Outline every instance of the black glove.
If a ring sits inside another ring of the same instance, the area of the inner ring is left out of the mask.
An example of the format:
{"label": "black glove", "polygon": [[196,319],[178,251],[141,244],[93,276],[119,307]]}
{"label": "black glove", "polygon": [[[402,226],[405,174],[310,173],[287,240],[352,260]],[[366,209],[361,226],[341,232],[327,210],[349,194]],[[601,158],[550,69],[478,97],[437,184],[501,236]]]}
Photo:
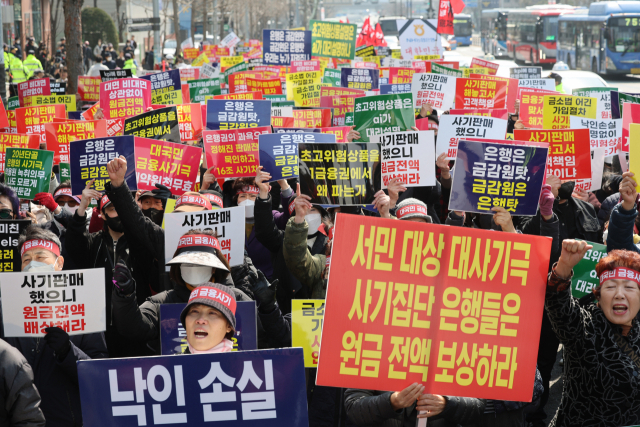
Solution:
{"label": "black glove", "polygon": [[268,281],[262,272],[263,271],[258,270],[258,279],[252,285],[252,290],[256,300],[259,304],[260,311],[264,313],[271,313],[276,307],[276,292],[278,280],[275,280],[270,286]]}
{"label": "black glove", "polygon": [[128,296],[135,293],[135,280],[133,279],[130,271],[123,260],[119,260],[115,267],[112,280],[116,290],[117,294],[122,297]]}
{"label": "black glove", "polygon": [[62,329],[58,327],[49,327],[45,329],[46,334],[44,338],[46,344],[53,349],[55,355],[59,361],[64,360],[68,353],[71,348],[71,344],[68,333]]}
{"label": "black glove", "polygon": [[240,284],[245,282],[249,285],[253,285],[258,279],[258,271],[253,264],[251,259],[245,251],[244,262],[243,264],[232,268],[231,273],[234,284]]}
{"label": "black glove", "polygon": [[154,195],[153,197],[166,200],[172,196],[171,190],[167,187],[161,184],[157,183],[154,185],[158,188],[151,190]]}

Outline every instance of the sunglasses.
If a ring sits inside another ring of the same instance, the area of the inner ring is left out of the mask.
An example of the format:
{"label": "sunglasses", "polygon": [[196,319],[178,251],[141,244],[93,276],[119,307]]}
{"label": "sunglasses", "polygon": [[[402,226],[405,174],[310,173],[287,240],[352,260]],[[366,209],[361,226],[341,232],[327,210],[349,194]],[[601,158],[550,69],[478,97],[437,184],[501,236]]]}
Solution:
{"label": "sunglasses", "polygon": [[0,209],[0,219],[13,219],[13,211],[10,209]]}

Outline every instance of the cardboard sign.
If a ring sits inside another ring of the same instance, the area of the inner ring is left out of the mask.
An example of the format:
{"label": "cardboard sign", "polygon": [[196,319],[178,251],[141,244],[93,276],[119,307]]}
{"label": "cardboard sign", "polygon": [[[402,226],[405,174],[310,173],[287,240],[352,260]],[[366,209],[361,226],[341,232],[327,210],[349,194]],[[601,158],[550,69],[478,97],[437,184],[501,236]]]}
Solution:
{"label": "cardboard sign", "polygon": [[260,164],[259,159],[259,152],[258,137],[260,135],[272,132],[269,126],[257,128],[226,130],[203,131],[203,138],[204,150],[208,167],[214,167],[213,175],[217,178],[229,178],[252,177],[256,175],[257,168]]}
{"label": "cardboard sign", "polygon": [[201,155],[201,149],[197,147],[145,138],[135,138],[134,142],[136,181],[139,190],[148,191],[156,189],[155,184],[159,183],[168,187],[173,195],[179,196],[188,191],[194,191],[194,187],[199,174],[199,167]]}
{"label": "cardboard sign", "polygon": [[364,142],[369,142],[371,137],[385,133],[406,131],[415,125],[415,116],[413,99],[411,93],[401,94],[371,96],[356,99],[354,107],[354,120],[355,130],[360,132],[361,138],[357,141]]}
{"label": "cardboard sign", "polygon": [[71,187],[73,195],[81,195],[88,182],[95,178],[92,188],[98,191],[104,191],[106,182],[110,181],[106,166],[108,162],[122,155],[127,159],[127,169],[125,180],[130,190],[137,190],[135,171],[134,136],[118,136],[75,141],[70,142]]}
{"label": "cardboard sign", "polygon": [[315,144],[300,143],[298,146],[300,155],[300,183],[301,193],[311,196],[311,203],[326,205],[359,205],[370,204],[376,191],[381,188],[375,182],[374,172],[380,167],[380,145],[373,143],[355,144],[357,143]]}
{"label": "cardboard sign", "polygon": [[2,247],[2,251],[0,254],[0,272],[4,273],[21,271],[21,256],[18,249],[18,241],[21,233],[24,233],[27,227],[31,225],[31,219],[25,219],[23,220],[0,220],[0,246]]}
{"label": "cardboard sign", "polygon": [[454,168],[449,209],[455,211],[473,212],[491,214],[493,206],[502,206],[513,215],[532,216],[536,215],[542,185],[545,179],[545,166],[549,149],[547,144],[517,145],[510,143],[501,144],[489,142],[460,140],[455,164],[462,166]]}
{"label": "cardboard sign", "polygon": [[605,148],[605,157],[614,155],[622,146],[623,140],[623,126],[622,119],[588,119],[572,116],[570,119],[570,128],[575,129],[589,129],[591,148]]}
{"label": "cardboard sign", "polygon": [[4,172],[6,151],[7,148],[20,148],[39,149],[40,139],[39,135],[31,135],[7,133],[0,133],[0,173]]}
{"label": "cardboard sign", "polygon": [[596,98],[597,100],[597,119],[612,119],[611,96],[611,91],[617,90],[617,88],[605,87],[592,87],[588,88],[572,89],[572,95],[576,96]]}
{"label": "cardboard sign", "polygon": [[165,105],[169,104],[173,105],[182,104],[183,102],[180,70],[177,69],[164,72],[157,73],[141,77],[140,78],[149,81],[151,84],[151,100],[152,104],[158,104]]}
{"label": "cardboard sign", "polygon": [[422,73],[415,73],[412,78],[411,91],[415,102],[414,105],[417,109],[428,103],[435,109],[441,111],[450,110],[453,106],[456,88],[456,78],[448,76],[442,75]]}
{"label": "cardboard sign", "polygon": [[373,137],[372,142],[380,144],[382,152],[381,172],[382,188],[386,190],[389,180],[399,177],[406,187],[430,186],[436,185],[435,162],[435,136],[433,131],[406,132],[390,133]]}
{"label": "cardboard sign", "polygon": [[396,22],[399,34],[399,43],[401,47],[401,56],[406,60],[411,60],[417,55],[430,55],[435,54],[440,55],[443,51],[441,38],[437,31],[437,20],[433,19],[423,20],[425,19],[398,19]]}
{"label": "cardboard sign", "polygon": [[472,138],[475,139],[490,139],[503,140],[505,137],[508,121],[491,117],[482,116],[454,115],[449,114],[440,116],[438,137],[436,143],[436,157],[445,152],[448,159],[455,159],[457,154],[457,148],[459,140]]}
{"label": "cardboard sign", "polygon": [[[151,83],[146,80],[138,78],[124,78],[105,82],[103,81],[100,86],[100,106],[106,119],[123,118],[131,117],[146,112],[151,105]],[[129,69],[124,71],[130,71]]]}
{"label": "cardboard sign", "polygon": [[96,102],[99,101],[101,77],[78,76],[78,95],[80,100],[90,102]]}
{"label": "cardboard sign", "polygon": [[107,136],[107,125],[105,120],[85,121],[80,121],[55,122],[45,124],[45,130],[47,150],[54,152],[54,164],[65,163],[69,163],[69,145],[70,141],[99,138]]}
{"label": "cardboard sign", "polygon": [[521,130],[515,129],[513,137],[517,140],[549,143],[549,150],[547,164],[547,174],[554,174],[562,180],[591,179],[591,156],[589,129],[539,130]]}
{"label": "cardboard sign", "polygon": [[[207,425],[210,421],[217,425],[226,426],[259,424],[265,427],[285,426],[302,427],[308,424],[305,388],[305,378],[302,349],[285,349],[192,355],[188,357],[165,356],[81,361],[78,365],[78,379],[82,401],[83,419],[89,425],[96,427],[138,427],[142,419],[147,426],[157,426],[169,423],[175,425],[188,422],[197,425]],[[168,385],[162,389],[154,388],[154,383]],[[134,384],[132,372],[137,374],[138,381]]]}
{"label": "cardboard sign", "polygon": [[124,135],[130,135],[145,138],[180,143],[180,136],[179,125],[176,106],[152,110],[124,120]]}
{"label": "cardboard sign", "polygon": [[509,69],[510,74],[510,78],[515,79],[541,79],[541,75],[542,67],[513,67]]}
{"label": "cardboard sign", "polygon": [[[106,314],[104,284],[104,267],[95,269],[73,270],[49,272],[45,271],[35,274],[27,272],[5,273],[0,284],[2,295],[2,311],[4,327],[4,335],[8,337],[24,337],[33,338],[45,336],[45,328],[55,326],[59,327],[72,336],[89,333],[106,331]],[[23,246],[22,251],[29,250]]]}
{"label": "cardboard sign", "polygon": [[470,67],[471,69],[478,68],[485,68],[489,70],[491,76],[492,75],[496,75],[497,71],[499,67],[499,64],[488,61],[475,57],[471,59]]}
{"label": "cardboard sign", "polygon": [[570,116],[574,116],[595,119],[597,111],[597,98],[582,97],[566,95],[545,95],[543,105],[543,129],[567,129],[570,125],[569,120]]}
{"label": "cardboard sign", "polygon": [[519,94],[520,104],[519,117],[527,128],[543,129],[543,114],[544,96],[554,92],[550,91],[539,89],[519,88]]}
{"label": "cardboard sign", "polygon": [[177,248],[179,239],[188,231],[192,229],[212,229],[216,234],[220,243],[222,253],[232,267],[244,263],[245,217],[245,210],[243,206],[212,211],[184,212],[173,212],[164,216],[165,228],[165,259],[171,260]]}
{"label": "cardboard sign", "polygon": [[101,81],[104,82],[110,81],[118,79],[133,78],[132,69],[119,69],[117,70],[100,70]]}
{"label": "cardboard sign", "polygon": [[304,354],[304,364],[305,368],[317,368],[320,346],[320,342],[325,304],[325,300],[305,300],[295,299],[291,301],[292,306],[291,319],[292,347],[302,347]]}
{"label": "cardboard sign", "polygon": [[472,78],[456,78],[455,107],[459,109],[474,108],[505,108],[507,105],[507,82],[495,81]]}
{"label": "cardboard sign", "polygon": [[341,73],[341,84],[343,87],[359,89],[369,91],[379,88],[379,70],[375,69],[357,68],[342,68]]}
{"label": "cardboard sign", "polygon": [[29,80],[17,84],[17,89],[20,105],[24,107],[24,98],[37,95],[51,95],[50,84],[50,80],[49,76],[44,78]]}
{"label": "cardboard sign", "polygon": [[339,59],[354,59],[355,55],[355,47],[357,35],[357,26],[354,24],[345,24],[333,22],[310,20],[309,25],[312,36],[312,55],[322,57],[331,57]]}
{"label": "cardboard sign", "polygon": [[524,87],[534,89],[540,89],[552,91],[555,91],[555,80],[550,78],[544,78],[542,79],[519,79],[519,87],[522,88]]}
{"label": "cardboard sign", "polygon": [[586,243],[594,247],[587,251],[584,256],[573,269],[573,275],[571,279],[571,292],[573,297],[580,298],[588,294],[592,293],[595,288],[600,284],[598,276],[594,268],[600,260],[607,255],[607,245],[591,242]]}
{"label": "cardboard sign", "polygon": [[[161,350],[162,355],[182,354],[188,346],[185,327],[180,321],[180,315],[186,304],[160,304],[160,322],[161,326],[160,330]],[[233,351],[257,350],[256,304],[255,301],[237,301],[235,317],[236,321],[235,334],[231,339],[233,342]]]}
{"label": "cardboard sign", "polygon": [[49,185],[53,163],[53,152],[36,149],[20,148],[7,147],[5,155],[5,184],[12,188],[20,199],[25,199],[32,200],[37,193],[49,191]]}
{"label": "cardboard sign", "polygon": [[[535,376],[537,350],[542,316],[551,238],[392,220],[338,213],[328,285],[320,356],[316,381],[317,385],[375,390],[401,390],[413,382],[424,383],[426,393],[517,401],[531,401]],[[492,377],[485,368],[492,364],[497,368]],[[409,301],[413,301],[411,317],[407,315]],[[475,366],[471,363],[473,353],[478,355]],[[488,317],[490,309],[496,310],[492,319]],[[474,300],[476,311],[468,310]]]}
{"label": "cardboard sign", "polygon": [[206,114],[206,127],[211,130],[220,129],[234,129],[251,128],[267,126],[271,125],[271,101],[263,100],[208,100]]}
{"label": "cardboard sign", "polygon": [[45,130],[45,124],[52,122],[54,117],[62,118],[66,118],[65,107],[62,105],[49,105],[45,106],[39,106],[16,108],[16,117],[17,133],[24,134],[37,134],[40,138],[40,143],[46,143]]}

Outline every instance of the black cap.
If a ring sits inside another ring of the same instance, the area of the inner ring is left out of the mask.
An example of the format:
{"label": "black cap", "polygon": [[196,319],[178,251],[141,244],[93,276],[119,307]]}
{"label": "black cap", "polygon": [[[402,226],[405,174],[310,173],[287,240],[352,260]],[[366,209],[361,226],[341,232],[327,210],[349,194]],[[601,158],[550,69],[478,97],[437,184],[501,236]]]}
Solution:
{"label": "black cap", "polygon": [[128,53],[126,54],[125,55],[126,60],[127,59],[131,59],[131,55]]}
{"label": "black cap", "polygon": [[29,54],[33,54],[36,52],[32,49],[30,49],[26,52]]}

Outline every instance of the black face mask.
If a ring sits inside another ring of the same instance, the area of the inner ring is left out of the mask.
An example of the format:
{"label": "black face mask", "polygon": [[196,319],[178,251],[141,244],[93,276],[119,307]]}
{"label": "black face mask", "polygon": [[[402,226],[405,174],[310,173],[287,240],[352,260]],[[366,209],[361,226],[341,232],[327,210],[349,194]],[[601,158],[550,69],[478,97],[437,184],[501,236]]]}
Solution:
{"label": "black face mask", "polygon": [[150,219],[156,224],[160,226],[161,226],[163,221],[164,211],[162,210],[158,210],[154,208],[150,208],[148,209],[143,209],[142,212],[144,216]]}
{"label": "black face mask", "polygon": [[564,182],[559,188],[558,191],[558,197],[562,200],[567,200],[571,198],[575,185],[575,181]]}
{"label": "black face mask", "polygon": [[121,221],[120,217],[116,217],[112,218],[105,214],[103,214],[105,221],[107,225],[112,231],[117,232],[124,232],[124,228],[121,222]]}

